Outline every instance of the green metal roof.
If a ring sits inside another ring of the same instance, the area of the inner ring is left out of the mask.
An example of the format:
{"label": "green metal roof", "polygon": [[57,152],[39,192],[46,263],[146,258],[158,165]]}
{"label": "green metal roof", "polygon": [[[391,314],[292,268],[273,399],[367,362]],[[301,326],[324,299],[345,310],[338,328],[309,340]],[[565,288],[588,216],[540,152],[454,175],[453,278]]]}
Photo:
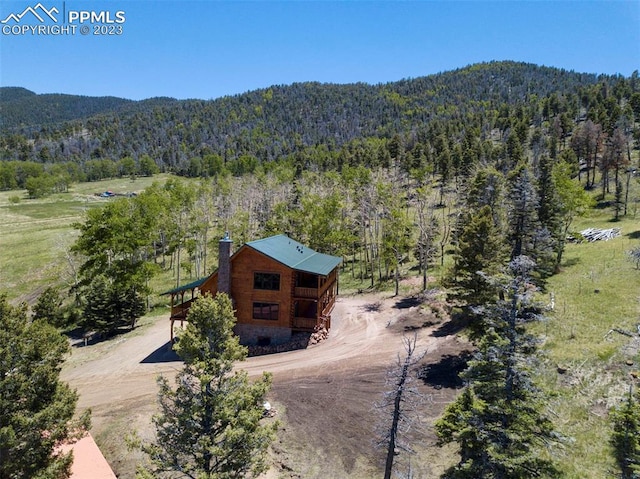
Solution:
{"label": "green metal roof", "polygon": [[193,289],[202,285],[208,277],[204,277],[197,280],[187,284],[181,285],[177,287],[160,294],[163,295],[174,294],[178,293],[182,291],[189,290]]}
{"label": "green metal roof", "polygon": [[341,263],[341,258],[317,252],[284,235],[278,235],[246,243],[247,246],[295,270],[326,276]]}

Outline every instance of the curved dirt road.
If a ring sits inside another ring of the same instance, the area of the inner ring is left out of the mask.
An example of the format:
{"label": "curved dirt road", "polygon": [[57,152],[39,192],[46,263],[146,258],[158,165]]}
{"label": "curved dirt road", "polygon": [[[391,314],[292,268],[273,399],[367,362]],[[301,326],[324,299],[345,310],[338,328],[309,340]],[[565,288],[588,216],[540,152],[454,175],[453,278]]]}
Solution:
{"label": "curved dirt road", "polygon": [[340,298],[337,302],[332,317],[332,328],[328,338],[320,344],[314,345],[306,349],[272,355],[251,358],[241,366],[251,374],[269,371],[276,377],[304,372],[310,369],[331,367],[338,363],[342,366],[346,363],[377,364],[381,362],[388,364],[389,358],[393,359],[398,351],[400,344],[396,339],[396,335],[386,327],[403,312],[392,308],[392,300],[380,301],[373,296],[353,298]]}
{"label": "curved dirt road", "polygon": [[[160,374],[172,376],[181,368],[181,361],[175,360],[173,354],[168,351],[169,325],[167,318],[158,317],[153,324],[142,327],[140,331],[136,331],[107,342],[85,347],[77,347],[63,368],[62,379],[70,383],[80,394],[79,408],[89,407],[94,408],[146,394],[156,394],[155,378]],[[267,370],[277,377],[301,370],[326,367],[335,362],[367,364],[389,364],[402,349],[398,336],[387,327],[406,311],[394,308],[392,299],[381,300],[373,296],[338,299],[332,318],[332,327],[329,337],[324,341],[307,349],[249,358],[239,366],[253,376]],[[428,337],[429,342],[433,343],[437,338]]]}

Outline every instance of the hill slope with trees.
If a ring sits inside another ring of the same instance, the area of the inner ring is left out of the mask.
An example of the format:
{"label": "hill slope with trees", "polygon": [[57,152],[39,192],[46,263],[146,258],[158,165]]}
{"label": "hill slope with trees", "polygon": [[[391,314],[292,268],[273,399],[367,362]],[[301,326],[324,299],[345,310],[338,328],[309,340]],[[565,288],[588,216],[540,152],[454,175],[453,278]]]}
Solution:
{"label": "hill slope with trees", "polygon": [[610,85],[618,77],[598,76],[516,62],[491,62],[424,77],[377,85],[361,83],[343,85],[308,82],[276,86],[208,101],[190,100],[153,99],[136,102],[114,98],[93,98],[64,95],[36,95],[21,89],[1,89],[0,106],[3,118],[0,151],[0,159],[57,162],[71,161],[82,164],[93,159],[119,160],[129,155],[137,160],[145,154],[153,158],[161,169],[182,172],[188,171],[190,158],[214,154],[228,161],[248,156],[264,162],[280,158],[319,144],[334,150],[358,138],[390,138],[397,134],[413,132],[436,120],[465,120],[479,115],[497,121],[504,121],[504,108],[534,104],[553,94],[547,108],[553,109],[569,102],[574,114],[585,101],[586,89],[599,82]]}

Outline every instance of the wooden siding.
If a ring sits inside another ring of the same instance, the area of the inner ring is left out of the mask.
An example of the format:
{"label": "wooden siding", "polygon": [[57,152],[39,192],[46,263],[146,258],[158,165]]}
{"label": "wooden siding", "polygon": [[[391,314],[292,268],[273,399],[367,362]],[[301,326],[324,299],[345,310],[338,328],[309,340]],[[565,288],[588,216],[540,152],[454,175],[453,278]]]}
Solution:
{"label": "wooden siding", "polygon": [[295,330],[306,331],[314,331],[318,321],[314,318],[305,318],[295,317],[293,326]]}
{"label": "wooden siding", "polygon": [[[262,254],[251,248],[244,246],[233,257],[231,269],[231,295],[233,299],[238,323],[265,326],[292,327],[291,321],[292,315],[291,287],[293,279],[293,271],[287,267]],[[272,273],[280,273],[280,291],[254,290],[254,276],[255,272]],[[274,303],[279,304],[279,317],[277,321],[271,320],[253,320],[253,302]]]}

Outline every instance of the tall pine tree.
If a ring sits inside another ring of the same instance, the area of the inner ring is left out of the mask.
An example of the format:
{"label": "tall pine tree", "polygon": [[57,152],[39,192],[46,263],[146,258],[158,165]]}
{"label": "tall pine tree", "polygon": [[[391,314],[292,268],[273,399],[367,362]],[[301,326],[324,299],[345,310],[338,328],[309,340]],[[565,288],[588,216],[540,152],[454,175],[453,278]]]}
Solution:
{"label": "tall pine tree", "polygon": [[452,286],[453,296],[468,306],[473,306],[497,299],[497,287],[487,277],[497,274],[506,259],[506,253],[503,240],[494,222],[492,209],[487,205],[474,212],[468,213],[464,228],[459,236],[454,257],[455,262],[450,274],[449,281]]}
{"label": "tall pine tree", "polygon": [[59,379],[62,362],[70,347],[67,339],[58,333],[55,327],[42,320],[29,321],[26,306],[11,307],[4,294],[0,294],[0,479],[61,479],[69,477],[72,460],[71,454],[61,452],[58,448],[61,444],[72,442],[83,435],[89,426],[89,411],[74,420],[74,416],[78,395]]}
{"label": "tall pine tree", "polygon": [[262,424],[264,398],[271,384],[270,376],[266,373],[257,381],[250,383],[246,372],[234,368],[234,362],[245,360],[247,352],[232,331],[235,321],[231,301],[227,295],[219,294],[214,298],[207,296],[198,298],[190,308],[187,328],[179,337],[176,350],[185,363],[184,369],[177,374],[174,390],[166,378],[159,378],[161,412],[153,418],[157,436],[155,444],[140,444],[141,449],[150,456],[151,464],[139,470],[139,477],[175,477],[176,472],[193,479],[227,479],[256,477],[266,470],[266,452],[275,435],[277,423],[268,425]]}
{"label": "tall pine tree", "polygon": [[540,222],[539,213],[540,202],[532,172],[526,164],[522,163],[508,176],[507,211],[508,240],[511,250],[510,256],[511,260],[523,255],[531,258],[535,263],[535,278],[540,285],[547,276],[552,274],[555,268],[554,238],[547,228]]}
{"label": "tall pine tree", "polygon": [[458,463],[445,472],[443,478],[468,479],[528,479],[534,477],[556,478],[558,473],[552,462],[542,451],[554,438],[552,423],[543,413],[544,399],[542,393],[534,384],[529,371],[535,344],[523,329],[523,323],[529,319],[530,297],[534,289],[529,281],[529,273],[534,263],[526,257],[519,256],[510,263],[510,280],[503,286],[506,299],[487,306],[483,312],[484,332],[477,344],[478,351],[463,375],[468,387],[449,407],[435,425],[440,444],[458,443],[460,458]]}
{"label": "tall pine tree", "polygon": [[542,154],[538,165],[537,192],[539,200],[537,213],[541,226],[547,229],[552,238],[555,249],[554,271],[558,265],[558,259],[562,254],[562,250],[564,246],[564,231],[561,214],[562,204],[553,173],[555,164],[554,160],[547,156]]}
{"label": "tall pine tree", "polygon": [[640,392],[633,393],[631,388],[628,397],[623,403],[612,411],[611,418],[613,429],[610,442],[618,468],[622,479],[640,479]]}

